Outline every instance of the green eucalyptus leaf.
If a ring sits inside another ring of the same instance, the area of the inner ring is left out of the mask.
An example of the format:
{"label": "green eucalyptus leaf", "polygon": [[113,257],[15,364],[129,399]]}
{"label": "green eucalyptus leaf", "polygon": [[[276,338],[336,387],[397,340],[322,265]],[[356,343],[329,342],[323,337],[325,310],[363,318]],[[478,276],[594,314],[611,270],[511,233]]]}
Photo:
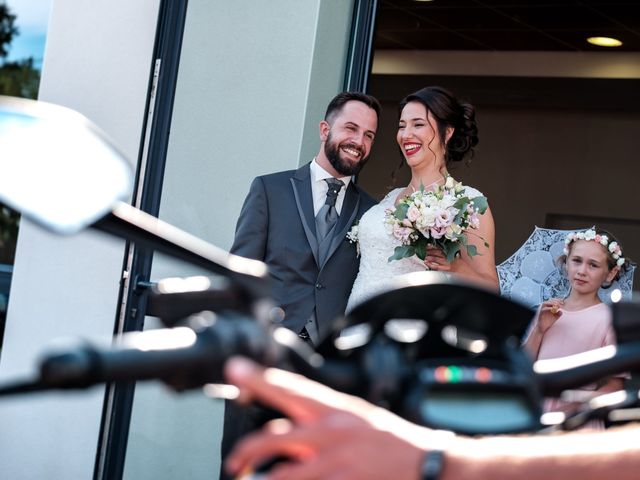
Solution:
{"label": "green eucalyptus leaf", "polygon": [[456,201],[453,206],[458,209],[461,210],[466,210],[467,207],[471,200],[467,197],[462,197],[457,200]]}
{"label": "green eucalyptus leaf", "polygon": [[409,206],[409,205],[405,203],[401,203],[396,206],[394,213],[394,217],[399,220],[402,220],[406,218],[407,213]]}
{"label": "green eucalyptus leaf", "polygon": [[403,245],[395,247],[393,255],[387,260],[390,262],[394,260],[399,260],[403,258],[412,257],[415,253],[415,247],[406,245]]}
{"label": "green eucalyptus leaf", "polygon": [[415,255],[419,258],[424,261],[426,254],[427,241],[423,238],[420,239],[415,245]]}
{"label": "green eucalyptus leaf", "polygon": [[448,242],[444,245],[443,246],[443,250],[445,254],[447,260],[450,264],[455,259],[456,255],[460,250],[460,243],[454,243]]}
{"label": "green eucalyptus leaf", "polygon": [[488,203],[487,198],[483,196],[478,196],[480,197],[475,197],[473,200],[474,204],[473,204],[476,209],[478,209],[479,213],[482,214],[485,212],[488,207]]}
{"label": "green eucalyptus leaf", "polygon": [[468,255],[471,257],[478,255],[479,255],[477,249],[476,245],[470,244],[472,245],[466,245]]}

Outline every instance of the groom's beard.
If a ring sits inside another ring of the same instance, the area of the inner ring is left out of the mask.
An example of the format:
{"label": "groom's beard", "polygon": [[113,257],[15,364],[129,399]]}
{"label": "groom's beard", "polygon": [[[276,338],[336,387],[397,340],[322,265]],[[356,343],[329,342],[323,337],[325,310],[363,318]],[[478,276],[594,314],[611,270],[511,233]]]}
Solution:
{"label": "groom's beard", "polygon": [[[362,147],[352,143],[344,143],[340,145],[332,141],[332,136],[330,131],[329,133],[324,148],[325,154],[330,163],[339,174],[345,176],[357,175],[369,159],[369,157],[364,157],[364,150]],[[362,156],[359,161],[354,163],[341,157],[341,146],[352,148],[360,152]]]}

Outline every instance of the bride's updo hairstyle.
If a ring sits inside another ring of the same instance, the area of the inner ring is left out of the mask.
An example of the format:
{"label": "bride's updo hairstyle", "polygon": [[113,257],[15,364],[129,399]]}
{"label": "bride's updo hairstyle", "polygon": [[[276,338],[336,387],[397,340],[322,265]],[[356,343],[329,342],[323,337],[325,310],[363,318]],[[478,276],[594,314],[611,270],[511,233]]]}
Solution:
{"label": "bride's updo hairstyle", "polygon": [[[438,86],[430,86],[413,93],[404,98],[399,105],[399,115],[409,102],[418,102],[425,106],[428,112],[432,114],[436,121],[441,144],[446,145],[445,152],[445,163],[447,167],[452,163],[461,161],[468,157],[469,161],[473,156],[473,149],[478,143],[478,130],[475,118],[475,108],[470,104],[459,101],[450,91]],[[449,141],[445,143],[446,126],[453,127],[454,131]]]}

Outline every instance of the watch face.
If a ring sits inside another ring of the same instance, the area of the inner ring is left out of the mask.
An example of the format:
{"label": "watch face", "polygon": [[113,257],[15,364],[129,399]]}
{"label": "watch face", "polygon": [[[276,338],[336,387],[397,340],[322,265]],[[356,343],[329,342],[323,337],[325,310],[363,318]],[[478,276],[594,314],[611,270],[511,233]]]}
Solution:
{"label": "watch face", "polygon": [[531,402],[519,391],[508,392],[500,391],[472,391],[465,389],[451,391],[444,389],[431,389],[424,396],[420,411],[425,425],[430,427],[451,430],[457,433],[472,434],[495,434],[526,431],[537,428],[539,415],[532,406]]}

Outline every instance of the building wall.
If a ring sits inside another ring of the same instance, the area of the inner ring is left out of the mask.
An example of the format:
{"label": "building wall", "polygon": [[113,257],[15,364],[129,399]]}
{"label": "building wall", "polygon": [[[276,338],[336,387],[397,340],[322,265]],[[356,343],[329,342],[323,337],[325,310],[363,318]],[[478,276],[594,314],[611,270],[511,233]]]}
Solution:
{"label": "building wall", "polygon": [[[93,121],[109,135],[134,164],[138,154],[159,2],[155,0],[93,0],[56,0],[52,8],[40,90],[40,99],[76,109]],[[6,329],[0,366],[0,381],[32,374],[39,355],[61,337],[79,337],[99,339],[109,345],[114,325],[118,289],[125,243],[90,232],[71,237],[60,237],[45,232],[25,220],[20,229]],[[103,401],[104,387],[97,387],[82,393],[53,393],[5,398],[0,403],[0,477],[15,479],[86,479],[92,477]]]}

